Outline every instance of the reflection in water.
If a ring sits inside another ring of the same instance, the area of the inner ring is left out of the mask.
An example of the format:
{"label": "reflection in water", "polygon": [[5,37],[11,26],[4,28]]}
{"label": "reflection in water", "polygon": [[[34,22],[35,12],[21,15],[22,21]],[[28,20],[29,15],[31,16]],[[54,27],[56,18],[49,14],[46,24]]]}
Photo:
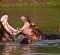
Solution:
{"label": "reflection in water", "polygon": [[13,45],[6,45],[2,46],[3,48],[1,50],[2,54],[0,55],[16,55],[21,54],[32,53],[34,48],[34,47],[27,45],[19,45],[21,46]]}
{"label": "reflection in water", "polygon": [[8,45],[4,46],[4,48],[2,54],[3,55],[11,55],[12,54],[12,50],[13,52],[16,48],[16,46],[6,46]]}
{"label": "reflection in water", "polygon": [[0,45],[0,55],[2,55],[3,49],[4,48],[3,45]]}
{"label": "reflection in water", "polygon": [[32,53],[36,52],[37,48],[35,46],[27,45],[22,45],[21,48],[24,54],[31,53]]}
{"label": "reflection in water", "polygon": [[31,47],[28,45],[26,46],[22,46],[22,49],[23,53],[29,53],[31,51]]}
{"label": "reflection in water", "polygon": [[[39,42],[38,40],[39,46],[36,42],[35,44],[23,45],[15,43],[16,44],[10,43],[5,44],[7,43],[3,44],[5,45],[0,45],[0,55],[55,55],[56,53],[56,55],[60,54],[60,41],[56,40],[43,40]],[[12,46],[12,44],[13,44],[13,45]],[[45,45],[46,44],[48,45]]]}

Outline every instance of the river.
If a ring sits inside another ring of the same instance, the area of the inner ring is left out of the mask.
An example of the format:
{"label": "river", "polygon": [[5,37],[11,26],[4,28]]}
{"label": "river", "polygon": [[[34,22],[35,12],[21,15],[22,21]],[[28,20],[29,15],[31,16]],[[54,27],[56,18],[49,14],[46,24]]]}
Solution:
{"label": "river", "polygon": [[[0,10],[0,17],[6,14],[9,16],[9,21],[8,19],[9,24],[15,28],[19,27],[20,29],[23,25],[23,24],[20,18],[23,14],[24,15],[29,16],[30,20],[36,24],[36,25],[42,32],[47,33],[58,34],[58,32],[57,31],[60,26],[59,27],[60,17],[60,10],[58,9],[51,8],[47,8],[43,6],[39,7],[41,8],[35,9],[30,9],[32,10],[28,9],[24,10],[25,9],[21,10],[15,10],[17,9],[13,10],[5,10],[7,9],[3,10],[5,9]],[[12,42],[8,43],[0,43],[0,55],[60,55],[60,40],[40,40],[42,41],[37,41],[33,43],[26,45],[21,45],[21,44],[17,42],[14,42],[10,43]]]}

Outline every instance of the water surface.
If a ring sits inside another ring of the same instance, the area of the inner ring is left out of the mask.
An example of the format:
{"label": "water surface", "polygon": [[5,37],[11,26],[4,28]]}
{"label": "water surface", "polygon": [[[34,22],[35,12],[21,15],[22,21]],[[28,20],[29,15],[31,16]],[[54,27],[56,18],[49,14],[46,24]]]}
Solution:
{"label": "water surface", "polygon": [[[19,27],[20,29],[23,25],[23,23],[20,19],[21,16],[24,15],[29,16],[31,21],[35,23],[36,23],[36,25],[42,32],[47,33],[58,34],[57,30],[58,30],[59,27],[60,29],[60,10],[58,9],[51,8],[47,8],[43,6],[39,7],[38,9],[34,9],[30,10],[31,9],[23,10],[25,9],[21,10],[15,10],[17,9],[13,10],[3,10],[5,9],[0,10],[0,17],[3,15],[8,14],[9,18],[8,23],[9,21],[9,24],[15,28]],[[40,40],[42,41],[37,41],[27,45],[22,45],[18,42],[3,43],[0,43],[0,55],[60,55],[60,40]]]}
{"label": "water surface", "polygon": [[39,40],[41,41],[37,41],[30,44],[25,44],[23,45],[18,42],[14,42],[6,43],[0,43],[0,55],[60,55],[60,40]]}

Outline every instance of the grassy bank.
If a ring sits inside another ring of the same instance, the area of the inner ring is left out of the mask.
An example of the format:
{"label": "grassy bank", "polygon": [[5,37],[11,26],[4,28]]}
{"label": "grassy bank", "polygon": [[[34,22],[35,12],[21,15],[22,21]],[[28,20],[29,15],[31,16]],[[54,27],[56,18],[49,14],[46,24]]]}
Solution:
{"label": "grassy bank", "polygon": [[3,9],[11,10],[12,9],[18,9],[16,10],[22,9],[26,9],[24,10],[31,9],[35,9],[41,7],[39,6],[43,6],[51,8],[55,8],[60,9],[60,0],[45,0],[42,2],[36,1],[32,2],[28,2],[26,1],[17,3],[11,2],[13,3],[7,3],[7,4],[3,2],[4,3],[0,2],[0,10]]}
{"label": "grassy bank", "polygon": [[45,7],[48,7],[53,8],[60,9],[60,0],[46,0],[44,4],[47,6]]}
{"label": "grassy bank", "polygon": [[0,9],[4,9],[11,10],[17,9],[15,10],[20,10],[24,9],[25,10],[30,9],[34,9],[38,7],[40,5],[36,2],[32,2],[30,3],[24,2],[20,2],[22,3],[14,3],[16,4],[12,3],[6,4],[4,3],[0,3]]}

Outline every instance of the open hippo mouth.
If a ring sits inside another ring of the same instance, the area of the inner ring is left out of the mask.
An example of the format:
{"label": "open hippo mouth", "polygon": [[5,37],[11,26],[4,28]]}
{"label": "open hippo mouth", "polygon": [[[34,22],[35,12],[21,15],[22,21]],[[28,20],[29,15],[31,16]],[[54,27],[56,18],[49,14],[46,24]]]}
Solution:
{"label": "open hippo mouth", "polygon": [[[28,34],[26,34],[26,32],[23,32],[20,30],[14,28],[8,23],[8,15],[5,15],[1,17],[0,21],[1,21],[1,25],[2,27],[1,27],[2,29],[1,30],[2,30],[0,33],[1,34],[0,37],[4,36],[5,39],[4,40],[6,39],[7,41],[15,41],[17,35],[19,36],[17,37],[20,43],[22,44],[29,44],[30,42],[32,42],[36,40],[38,41],[38,40],[54,40],[54,39],[60,39],[60,36],[59,35],[55,35],[55,34],[46,34],[40,31],[38,28],[33,29],[35,26],[33,26],[30,28],[30,31],[33,32],[33,37],[32,34],[27,38]],[[27,33],[31,34],[28,31]],[[28,27],[32,25],[29,25]],[[35,39],[34,37],[36,37]],[[26,30],[27,28],[25,29]],[[31,28],[33,28],[31,29]],[[4,31],[2,32],[2,31]],[[4,33],[2,34],[2,33]],[[5,34],[3,35],[3,34]],[[10,36],[8,37],[8,36]],[[28,30],[29,31],[29,30]],[[32,30],[32,31],[31,30]],[[22,32],[22,33],[21,32]],[[26,35],[25,35],[26,34]],[[10,35],[11,35],[11,36]],[[0,38],[1,39],[1,38]],[[3,39],[3,38],[2,39]],[[29,41],[30,41],[30,42]]]}

